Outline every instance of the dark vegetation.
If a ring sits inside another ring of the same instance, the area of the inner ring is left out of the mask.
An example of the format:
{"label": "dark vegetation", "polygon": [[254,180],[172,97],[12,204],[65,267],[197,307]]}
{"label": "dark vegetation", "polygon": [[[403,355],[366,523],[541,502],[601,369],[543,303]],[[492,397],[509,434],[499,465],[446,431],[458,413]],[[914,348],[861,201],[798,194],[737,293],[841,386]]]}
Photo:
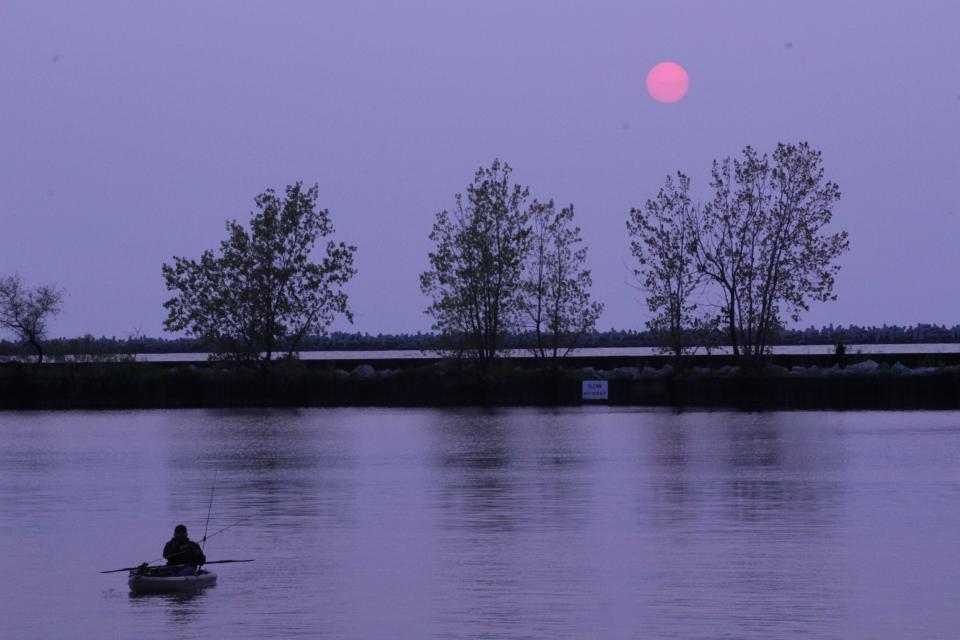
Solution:
{"label": "dark vegetation", "polygon": [[[53,363],[40,367],[15,363],[0,364],[0,409],[92,409],[291,406],[451,406],[580,405],[583,379],[608,379],[610,404],[766,409],[960,409],[960,366],[910,370],[885,363],[871,369],[858,370],[816,369],[792,371],[776,365],[756,370],[741,370],[731,366],[709,369],[693,367],[681,373],[666,365],[666,357],[642,359],[619,359],[628,366],[601,371],[584,368],[545,368],[504,359],[486,370],[442,359],[425,365],[406,361],[402,368],[376,371],[369,365],[339,362],[353,369],[333,369],[327,361],[279,361],[267,366],[229,366],[222,363],[178,364],[133,362]],[[911,364],[936,364],[943,356],[916,356]],[[816,362],[817,358],[804,357],[799,361]],[[725,356],[710,356],[709,361],[722,360]]]}

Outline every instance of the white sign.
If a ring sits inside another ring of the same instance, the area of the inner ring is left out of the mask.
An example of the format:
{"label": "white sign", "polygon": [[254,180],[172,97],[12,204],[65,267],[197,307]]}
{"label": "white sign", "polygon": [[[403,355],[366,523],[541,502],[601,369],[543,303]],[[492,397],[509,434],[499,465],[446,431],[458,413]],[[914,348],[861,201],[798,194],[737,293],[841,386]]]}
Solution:
{"label": "white sign", "polygon": [[582,383],[582,400],[608,400],[608,381],[604,380],[584,380]]}

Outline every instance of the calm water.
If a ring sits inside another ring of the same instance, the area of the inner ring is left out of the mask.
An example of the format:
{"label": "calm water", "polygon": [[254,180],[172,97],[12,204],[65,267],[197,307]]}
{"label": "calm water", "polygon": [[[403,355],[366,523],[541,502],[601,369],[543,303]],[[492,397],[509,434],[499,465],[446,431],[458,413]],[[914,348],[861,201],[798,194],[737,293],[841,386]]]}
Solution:
{"label": "calm water", "polygon": [[[592,408],[560,411],[400,410],[208,411],[0,413],[0,636],[7,638],[264,638],[960,638],[960,413],[690,413]],[[129,596],[123,574],[100,575],[97,571],[157,559],[176,522],[185,521],[195,539],[202,536],[214,471],[218,471],[210,532],[248,518],[207,542],[208,558],[257,558],[255,563],[220,566],[220,584],[193,597]]]}

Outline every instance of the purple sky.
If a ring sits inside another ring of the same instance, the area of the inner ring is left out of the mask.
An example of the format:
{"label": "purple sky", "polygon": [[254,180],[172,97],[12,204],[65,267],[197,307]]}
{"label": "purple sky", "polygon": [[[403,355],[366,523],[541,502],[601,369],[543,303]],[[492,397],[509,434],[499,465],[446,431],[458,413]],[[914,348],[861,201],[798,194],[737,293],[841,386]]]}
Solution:
{"label": "purple sky", "polygon": [[[629,210],[654,194],[666,173],[683,169],[703,194],[711,159],[737,153],[746,144],[770,150],[777,141],[807,140],[823,151],[827,173],[844,191],[834,222],[850,232],[852,245],[837,284],[838,302],[815,307],[800,324],[960,323],[960,6],[959,2],[598,2],[356,2],[55,2],[0,0],[0,275],[17,271],[30,283],[57,282],[69,291],[63,313],[53,324],[53,335],[160,333],[166,298],[159,267],[173,255],[197,256],[223,239],[225,218],[247,219],[257,192],[299,180],[319,183],[322,205],[330,209],[339,238],[358,245],[358,275],[349,288],[358,331],[387,332],[429,330],[417,276],[427,266],[428,235],[436,210],[450,207],[477,167],[500,156],[538,197],[573,204],[589,246],[595,297],[607,305],[599,327],[640,328],[648,314],[628,282],[631,261],[624,224]],[[651,66],[672,59],[688,69],[692,88],[679,104],[659,104],[646,95],[643,79]]]}

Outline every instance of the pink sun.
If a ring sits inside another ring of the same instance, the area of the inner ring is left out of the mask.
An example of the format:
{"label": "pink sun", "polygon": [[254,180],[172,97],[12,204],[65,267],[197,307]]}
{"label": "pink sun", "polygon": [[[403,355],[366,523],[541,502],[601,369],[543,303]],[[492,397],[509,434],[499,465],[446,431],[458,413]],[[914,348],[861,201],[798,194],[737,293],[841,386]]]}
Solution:
{"label": "pink sun", "polygon": [[658,101],[664,103],[672,103],[681,100],[689,89],[689,78],[685,69],[677,63],[667,61],[655,65],[648,74],[646,80],[646,87],[651,96]]}

